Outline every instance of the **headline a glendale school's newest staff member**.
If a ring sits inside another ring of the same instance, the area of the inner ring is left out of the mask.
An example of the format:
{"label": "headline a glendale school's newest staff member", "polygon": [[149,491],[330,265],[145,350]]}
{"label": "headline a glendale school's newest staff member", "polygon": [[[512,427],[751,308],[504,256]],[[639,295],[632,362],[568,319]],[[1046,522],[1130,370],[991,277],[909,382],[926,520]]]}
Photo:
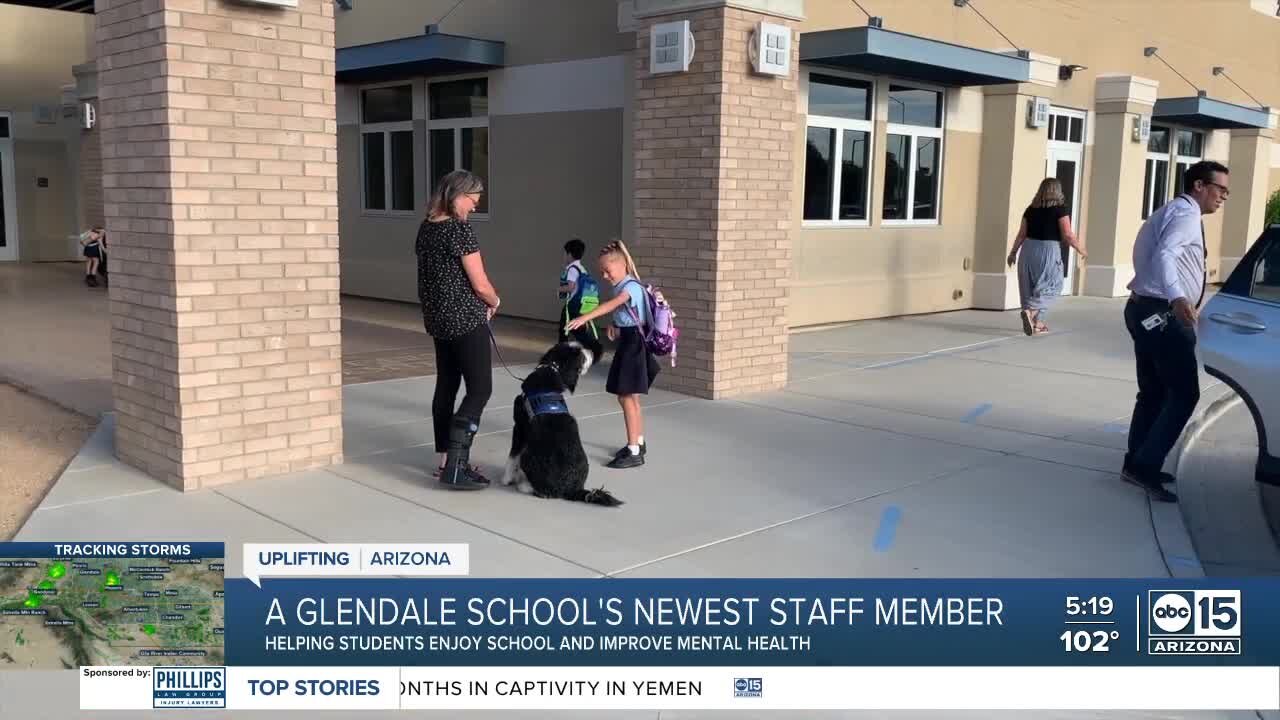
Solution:
{"label": "headline a glendale school's newest staff member", "polygon": [[1184,174],[1184,192],[1151,215],[1138,232],[1133,254],[1135,277],[1128,287],[1133,292],[1123,314],[1134,345],[1139,390],[1131,422],[1122,478],[1145,489],[1156,500],[1176,502],[1176,495],[1161,484],[1174,481],[1172,476],[1162,472],[1163,464],[1199,401],[1198,364],[1195,351],[1198,310],[1204,298],[1206,253],[1202,215],[1215,213],[1229,196],[1227,167],[1209,160],[1193,164]]}

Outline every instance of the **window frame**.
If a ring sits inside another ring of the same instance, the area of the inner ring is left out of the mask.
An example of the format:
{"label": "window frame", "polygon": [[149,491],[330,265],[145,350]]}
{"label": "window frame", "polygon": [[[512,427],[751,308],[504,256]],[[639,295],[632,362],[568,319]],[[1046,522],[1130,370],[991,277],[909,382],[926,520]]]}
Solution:
{"label": "window frame", "polygon": [[[1149,147],[1144,149],[1144,167],[1143,194],[1141,210],[1141,219],[1145,221],[1161,207],[1172,199],[1170,195],[1172,188],[1169,174],[1172,167],[1172,159],[1176,150],[1176,140],[1177,126],[1160,124],[1152,126],[1152,134],[1157,128],[1168,131],[1169,149],[1164,153],[1150,151]],[[1155,163],[1165,161],[1165,197],[1159,206],[1153,204],[1156,185]],[[1150,188],[1146,187],[1146,177],[1150,168],[1152,180]]]}
{"label": "window frame", "polygon": [[[360,192],[361,214],[376,217],[412,217],[418,214],[420,196],[417,185],[418,170],[417,163],[417,137],[413,127],[416,114],[419,82],[398,80],[376,83],[356,85],[357,114],[359,118],[360,176]],[[413,166],[411,178],[414,183],[413,196],[413,208],[406,210],[393,210],[392,153],[392,133],[410,131],[413,148]],[[364,122],[364,92],[368,90],[409,86],[411,93],[411,111],[409,120],[389,122],[369,123]],[[381,209],[370,208],[367,195],[368,183],[368,167],[365,135],[379,132],[383,139],[383,180],[385,207]]]}
{"label": "window frame", "polygon": [[[800,191],[800,199],[802,227],[825,228],[869,228],[872,224],[873,209],[872,205],[876,148],[876,115],[877,93],[880,83],[873,77],[823,67],[817,74],[843,79],[869,83],[868,107],[869,119],[863,120],[812,114],[808,110],[812,71],[807,71],[805,76],[806,102],[804,133],[806,139],[809,128],[819,128],[835,131],[835,145],[833,149],[832,210],[830,219],[804,219],[804,182],[802,177]],[[868,146],[867,177],[864,201],[867,210],[865,219],[839,219],[840,204],[839,200],[842,187],[842,169],[839,165],[843,157],[844,142],[846,131],[866,132]]]}
{"label": "window frame", "polygon": [[[1174,175],[1171,186],[1171,193],[1174,198],[1181,192],[1185,192],[1185,188],[1179,189],[1185,170],[1179,170],[1179,166],[1185,164],[1187,168],[1196,163],[1204,160],[1204,154],[1209,138],[1209,134],[1202,130],[1186,127],[1179,127],[1174,130],[1171,140],[1170,149],[1173,154],[1173,161],[1170,167]],[[1177,138],[1179,132],[1189,132],[1200,137],[1200,156],[1183,155],[1179,153]]]}
{"label": "window frame", "polygon": [[[909,164],[910,172],[907,193],[907,206],[910,217],[903,219],[884,219],[883,197],[881,198],[880,225],[888,227],[926,227],[942,225],[945,169],[945,154],[948,105],[946,88],[925,83],[897,80],[891,77],[885,81],[885,124],[886,150],[889,135],[909,136]],[[933,91],[939,94],[940,127],[931,127],[888,122],[889,88],[894,85],[911,90]],[[938,139],[939,143],[937,179],[936,217],[931,219],[915,219],[916,164],[919,141],[921,137]],[[882,188],[887,187],[888,180],[885,176]],[[883,169],[887,170],[887,161]]]}
{"label": "window frame", "polygon": [[[484,181],[485,185],[484,191],[487,201],[485,212],[474,212],[468,217],[469,221],[487,221],[491,219],[493,208],[492,181],[492,141],[491,120],[495,85],[493,75],[487,72],[481,72],[426,78],[424,85],[424,116],[426,120],[426,151],[425,175],[428,193],[434,193],[434,180],[431,176],[433,165],[431,136],[433,130],[452,130],[454,169],[462,169],[462,129],[483,128],[486,132],[486,157],[489,163]],[[460,118],[434,119],[431,115],[431,85],[478,79],[486,80],[486,96],[490,104],[487,115]]]}

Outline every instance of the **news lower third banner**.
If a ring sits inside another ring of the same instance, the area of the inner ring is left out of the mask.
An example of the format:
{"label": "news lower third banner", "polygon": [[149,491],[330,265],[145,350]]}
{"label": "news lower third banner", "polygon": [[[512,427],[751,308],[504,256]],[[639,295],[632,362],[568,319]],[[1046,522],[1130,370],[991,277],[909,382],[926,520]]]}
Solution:
{"label": "news lower third banner", "polygon": [[225,663],[183,667],[81,667],[81,704],[84,709],[183,707],[286,709],[1058,709],[1280,710],[1280,579],[1041,580],[671,579],[280,578],[226,579]]}
{"label": "news lower third banner", "polygon": [[794,709],[1280,709],[1280,578],[1119,580],[625,579],[473,579],[471,573],[469,546],[460,544],[245,545],[241,579],[225,578],[222,543],[151,542],[0,543],[0,670],[78,668],[82,709]]}

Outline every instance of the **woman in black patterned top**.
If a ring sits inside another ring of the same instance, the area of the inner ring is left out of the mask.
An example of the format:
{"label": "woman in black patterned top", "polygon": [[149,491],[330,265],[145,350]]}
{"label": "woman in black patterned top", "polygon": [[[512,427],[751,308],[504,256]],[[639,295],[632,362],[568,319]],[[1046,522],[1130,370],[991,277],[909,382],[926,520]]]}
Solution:
{"label": "woman in black patterned top", "polygon": [[[452,489],[477,490],[487,487],[490,482],[469,463],[469,451],[483,411],[492,391],[489,321],[501,302],[485,271],[475,233],[467,219],[477,205],[484,190],[482,180],[470,172],[458,170],[440,179],[417,237],[418,289],[426,332],[434,337],[437,373],[432,409],[439,482]],[[466,393],[455,413],[458,390],[465,381]]]}

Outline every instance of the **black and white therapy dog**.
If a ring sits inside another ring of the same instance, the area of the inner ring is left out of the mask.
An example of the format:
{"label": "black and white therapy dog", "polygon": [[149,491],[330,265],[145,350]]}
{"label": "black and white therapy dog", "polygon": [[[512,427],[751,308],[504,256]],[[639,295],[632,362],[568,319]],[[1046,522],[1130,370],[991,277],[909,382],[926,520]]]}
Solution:
{"label": "black and white therapy dog", "polygon": [[522,383],[521,392],[514,400],[514,420],[513,441],[502,483],[509,486],[513,484],[522,492],[545,498],[556,498],[607,506],[617,506],[624,503],[605,489],[586,490],[585,485],[589,470],[589,461],[582,444],[576,419],[570,414],[565,396],[574,393],[579,378],[587,372],[594,360],[591,353],[576,342],[560,342],[546,352],[537,366]]}

